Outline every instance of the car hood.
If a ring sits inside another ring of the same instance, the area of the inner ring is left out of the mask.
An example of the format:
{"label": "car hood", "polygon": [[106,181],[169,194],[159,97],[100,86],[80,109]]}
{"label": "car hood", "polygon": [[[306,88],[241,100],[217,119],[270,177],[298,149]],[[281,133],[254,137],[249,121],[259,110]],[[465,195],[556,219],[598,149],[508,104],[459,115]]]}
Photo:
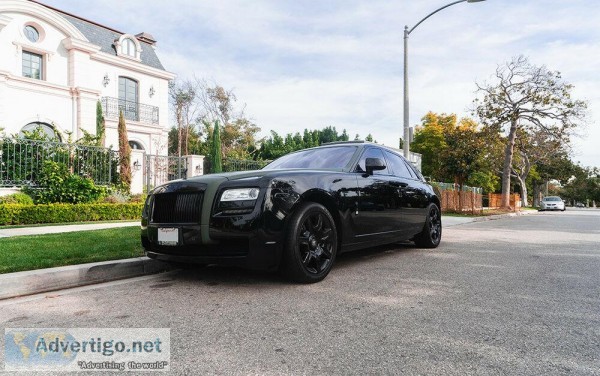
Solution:
{"label": "car hood", "polygon": [[208,187],[216,187],[226,181],[235,181],[246,180],[250,182],[260,180],[262,177],[268,179],[302,174],[319,175],[330,175],[333,173],[340,173],[344,170],[337,170],[291,169],[278,169],[276,170],[258,170],[201,175],[187,179],[183,179],[173,180],[163,184],[155,188],[151,193],[163,193],[182,190],[186,190],[188,186],[192,187],[200,185],[204,185]]}
{"label": "car hood", "polygon": [[273,170],[258,170],[222,173],[203,175],[194,177],[187,179],[182,179],[184,180],[196,182],[207,182],[217,180],[240,180],[245,179],[249,180],[254,179],[258,179],[264,177],[273,177],[300,174],[330,174],[336,172],[342,172],[341,168],[338,170],[327,169],[329,170],[306,169],[275,169]]}

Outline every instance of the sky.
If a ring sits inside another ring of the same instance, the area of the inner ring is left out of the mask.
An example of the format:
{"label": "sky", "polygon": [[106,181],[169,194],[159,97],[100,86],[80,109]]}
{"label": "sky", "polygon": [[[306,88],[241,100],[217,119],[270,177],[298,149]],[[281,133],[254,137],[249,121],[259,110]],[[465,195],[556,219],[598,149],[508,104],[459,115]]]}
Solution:
{"label": "sky", "polygon": [[[149,32],[157,41],[157,53],[166,69],[184,79],[195,76],[234,90],[240,106],[246,104],[246,115],[262,129],[261,136],[268,136],[272,129],[281,135],[332,126],[340,132],[345,128],[352,139],[357,134],[364,139],[370,132],[377,142],[396,148],[403,131],[403,30],[405,25],[411,27],[431,12],[451,2],[447,0],[185,0],[103,0],[94,2],[77,0],[40,0],[46,4],[130,34]],[[600,29],[597,24],[600,13],[600,0],[488,0],[481,2],[456,4],[441,11],[425,21],[410,34],[408,50],[409,69],[410,125],[417,125],[428,111],[470,116],[477,83],[490,82],[497,66],[523,54],[533,64],[546,66],[549,70],[561,72],[564,80],[574,86],[573,97],[589,102],[587,122],[579,128],[579,135],[573,139],[572,159],[584,166],[600,166]]]}

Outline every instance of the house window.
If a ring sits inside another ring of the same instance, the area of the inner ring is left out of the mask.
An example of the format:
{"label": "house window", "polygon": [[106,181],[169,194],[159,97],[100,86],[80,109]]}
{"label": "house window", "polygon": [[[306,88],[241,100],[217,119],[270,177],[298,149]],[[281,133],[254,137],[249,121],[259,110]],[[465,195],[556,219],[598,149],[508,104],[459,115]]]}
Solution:
{"label": "house window", "polygon": [[43,67],[43,59],[42,55],[37,54],[26,51],[22,51],[22,68],[23,76],[30,78],[39,79],[39,80],[43,79],[42,75]]}
{"label": "house window", "polygon": [[139,142],[135,141],[129,141],[129,146],[130,144],[131,149],[136,150],[144,150],[143,146]]}
{"label": "house window", "polygon": [[136,46],[134,42],[134,41],[129,38],[125,38],[122,42],[121,49],[121,53],[132,57],[136,57]]}
{"label": "house window", "polygon": [[138,103],[138,82],[130,78],[126,77],[119,77],[119,110],[123,112],[125,119],[130,120],[137,121],[139,120],[138,115],[139,104]]}
{"label": "house window", "polygon": [[31,122],[24,126],[19,133],[20,138],[26,136],[25,132],[29,133],[36,132],[40,135],[46,138],[47,140],[60,142],[61,138],[53,126],[47,123],[41,122]]}
{"label": "house window", "polygon": [[40,34],[38,30],[34,27],[30,25],[26,25],[23,30],[25,35],[28,40],[34,43],[38,42],[40,38]]}

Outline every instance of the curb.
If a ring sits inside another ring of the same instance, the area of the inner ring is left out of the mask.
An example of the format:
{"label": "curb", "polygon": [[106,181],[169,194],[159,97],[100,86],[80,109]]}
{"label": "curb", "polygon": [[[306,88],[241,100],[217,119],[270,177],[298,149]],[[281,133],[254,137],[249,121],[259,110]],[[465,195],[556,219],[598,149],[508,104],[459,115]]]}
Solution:
{"label": "curb", "polygon": [[526,211],[522,211],[509,213],[492,215],[488,216],[483,216],[475,217],[473,218],[473,222],[478,222],[506,218],[520,216],[529,215],[538,213],[537,211],[533,211],[530,210]]}
{"label": "curb", "polygon": [[11,273],[0,275],[0,300],[69,288],[147,275],[175,269],[167,263],[143,257],[134,258],[59,267]]}

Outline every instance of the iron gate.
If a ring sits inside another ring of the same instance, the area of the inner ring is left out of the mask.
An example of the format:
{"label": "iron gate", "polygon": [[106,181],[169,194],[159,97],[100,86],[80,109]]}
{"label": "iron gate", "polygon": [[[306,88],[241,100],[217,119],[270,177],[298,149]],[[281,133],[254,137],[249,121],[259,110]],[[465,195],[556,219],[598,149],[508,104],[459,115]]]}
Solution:
{"label": "iron gate", "polygon": [[185,157],[169,156],[155,155],[145,154],[145,160],[144,177],[145,179],[147,192],[157,186],[165,183],[169,181],[186,177],[187,171],[187,160]]}

